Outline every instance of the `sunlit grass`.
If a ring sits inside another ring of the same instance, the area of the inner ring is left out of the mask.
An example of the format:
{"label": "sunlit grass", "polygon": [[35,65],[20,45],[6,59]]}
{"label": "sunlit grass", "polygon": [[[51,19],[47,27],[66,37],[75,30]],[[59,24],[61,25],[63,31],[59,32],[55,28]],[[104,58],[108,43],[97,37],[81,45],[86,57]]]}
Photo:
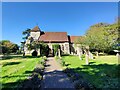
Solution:
{"label": "sunlit grass", "polygon": [[[31,58],[27,57],[29,58],[15,57],[17,58],[14,58],[3,60],[0,61],[0,65],[2,66],[2,71],[0,72],[2,79],[1,77],[0,82],[2,82],[2,86],[3,88],[5,84],[6,85],[10,83],[13,83],[18,81],[22,81],[26,79],[26,78],[32,74],[32,72],[34,69],[36,65],[41,59],[42,58]],[[31,70],[31,73],[26,73],[28,70],[30,72]],[[9,86],[11,87],[15,87],[17,84],[14,86]]]}
{"label": "sunlit grass", "polygon": [[[119,76],[118,70],[119,72],[118,67],[119,67],[118,64],[118,60],[117,56],[99,56],[94,58],[96,59],[90,60],[89,61],[89,65],[86,65],[85,62],[85,58],[82,60],[80,60],[78,56],[63,56],[62,59],[63,60],[66,62],[64,63],[69,65],[66,67],[71,68],[76,72],[79,73],[85,80],[91,83],[97,87],[100,88],[104,88],[102,87],[106,88],[111,87],[115,88],[115,86],[118,82]],[[107,85],[108,84],[110,85]]]}

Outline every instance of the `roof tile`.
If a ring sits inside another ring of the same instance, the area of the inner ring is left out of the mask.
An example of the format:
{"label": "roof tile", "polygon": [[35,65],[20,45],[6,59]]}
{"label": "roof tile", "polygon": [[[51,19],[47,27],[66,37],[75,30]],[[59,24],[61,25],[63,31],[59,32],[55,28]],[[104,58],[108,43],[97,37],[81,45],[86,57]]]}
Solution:
{"label": "roof tile", "polygon": [[39,37],[39,41],[50,42],[68,42],[68,39],[67,32],[44,32],[44,34]]}

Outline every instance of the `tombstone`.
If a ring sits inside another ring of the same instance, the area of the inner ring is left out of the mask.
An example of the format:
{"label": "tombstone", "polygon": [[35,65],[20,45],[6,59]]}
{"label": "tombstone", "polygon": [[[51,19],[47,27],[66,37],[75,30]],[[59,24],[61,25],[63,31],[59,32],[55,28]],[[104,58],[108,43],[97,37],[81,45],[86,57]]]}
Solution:
{"label": "tombstone", "polygon": [[61,57],[60,49],[58,49],[58,56]]}
{"label": "tombstone", "polygon": [[89,53],[89,58],[92,59],[93,59],[93,55],[90,51]]}
{"label": "tombstone", "polygon": [[89,65],[89,46],[86,46],[85,55],[86,53],[86,65]]}
{"label": "tombstone", "polygon": [[120,56],[120,51],[118,50],[112,50],[117,53],[116,56]]}
{"label": "tombstone", "polygon": [[82,50],[83,49],[79,48],[79,52],[78,53],[80,60],[82,60],[81,55],[82,57],[83,52],[82,54]]}
{"label": "tombstone", "polygon": [[118,65],[120,62],[120,51],[118,50],[112,50],[117,53],[116,55],[118,59]]}
{"label": "tombstone", "polygon": [[96,55],[98,58],[99,54],[98,56],[98,51],[96,51]]}
{"label": "tombstone", "polygon": [[86,65],[90,64],[89,63],[89,56],[90,55],[86,54]]}

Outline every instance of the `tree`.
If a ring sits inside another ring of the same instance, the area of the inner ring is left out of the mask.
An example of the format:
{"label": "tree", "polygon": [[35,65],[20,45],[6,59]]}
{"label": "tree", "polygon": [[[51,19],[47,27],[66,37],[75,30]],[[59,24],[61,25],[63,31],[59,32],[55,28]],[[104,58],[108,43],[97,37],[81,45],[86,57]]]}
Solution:
{"label": "tree", "polygon": [[95,51],[102,51],[105,52],[103,51],[108,52],[112,49],[112,47],[116,41],[118,33],[118,29],[117,31],[118,27],[118,25],[116,24],[112,24],[98,23],[100,24],[96,24],[90,27],[90,28],[86,33],[86,39],[85,40],[86,44],[90,46],[90,50]]}
{"label": "tree", "polygon": [[3,54],[8,53],[6,54],[11,53],[16,53],[17,51],[18,49],[19,51],[19,46],[16,44],[15,44],[8,40],[3,40],[1,41],[0,42],[0,46],[2,50],[2,52]]}
{"label": "tree", "polygon": [[[24,42],[21,42],[23,52],[23,56],[25,56],[24,48],[25,46],[26,38],[27,40],[30,35],[31,28],[30,30],[29,28],[25,30],[21,33],[25,36],[21,39],[24,39]],[[28,46],[29,46],[29,45],[28,44]]]}
{"label": "tree", "polygon": [[22,38],[26,40],[30,35],[31,28],[30,30],[29,28],[27,29],[21,33],[25,36]]}
{"label": "tree", "polygon": [[28,43],[27,46],[28,50],[34,50],[32,54],[33,57],[33,55],[36,56],[38,55],[36,53],[38,52],[36,50],[40,48],[40,43],[38,41],[34,41],[31,36],[30,41],[29,45]]}
{"label": "tree", "polygon": [[19,49],[19,46],[17,44],[13,44],[12,47],[11,51],[12,53],[16,53]]}

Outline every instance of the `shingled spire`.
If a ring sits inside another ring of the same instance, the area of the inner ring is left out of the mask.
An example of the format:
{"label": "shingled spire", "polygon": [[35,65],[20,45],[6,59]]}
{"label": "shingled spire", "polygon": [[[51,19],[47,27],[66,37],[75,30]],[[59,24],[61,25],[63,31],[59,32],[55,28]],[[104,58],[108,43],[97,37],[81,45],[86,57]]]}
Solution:
{"label": "shingled spire", "polygon": [[41,31],[39,27],[37,26],[36,26],[30,31],[33,32],[40,32]]}

